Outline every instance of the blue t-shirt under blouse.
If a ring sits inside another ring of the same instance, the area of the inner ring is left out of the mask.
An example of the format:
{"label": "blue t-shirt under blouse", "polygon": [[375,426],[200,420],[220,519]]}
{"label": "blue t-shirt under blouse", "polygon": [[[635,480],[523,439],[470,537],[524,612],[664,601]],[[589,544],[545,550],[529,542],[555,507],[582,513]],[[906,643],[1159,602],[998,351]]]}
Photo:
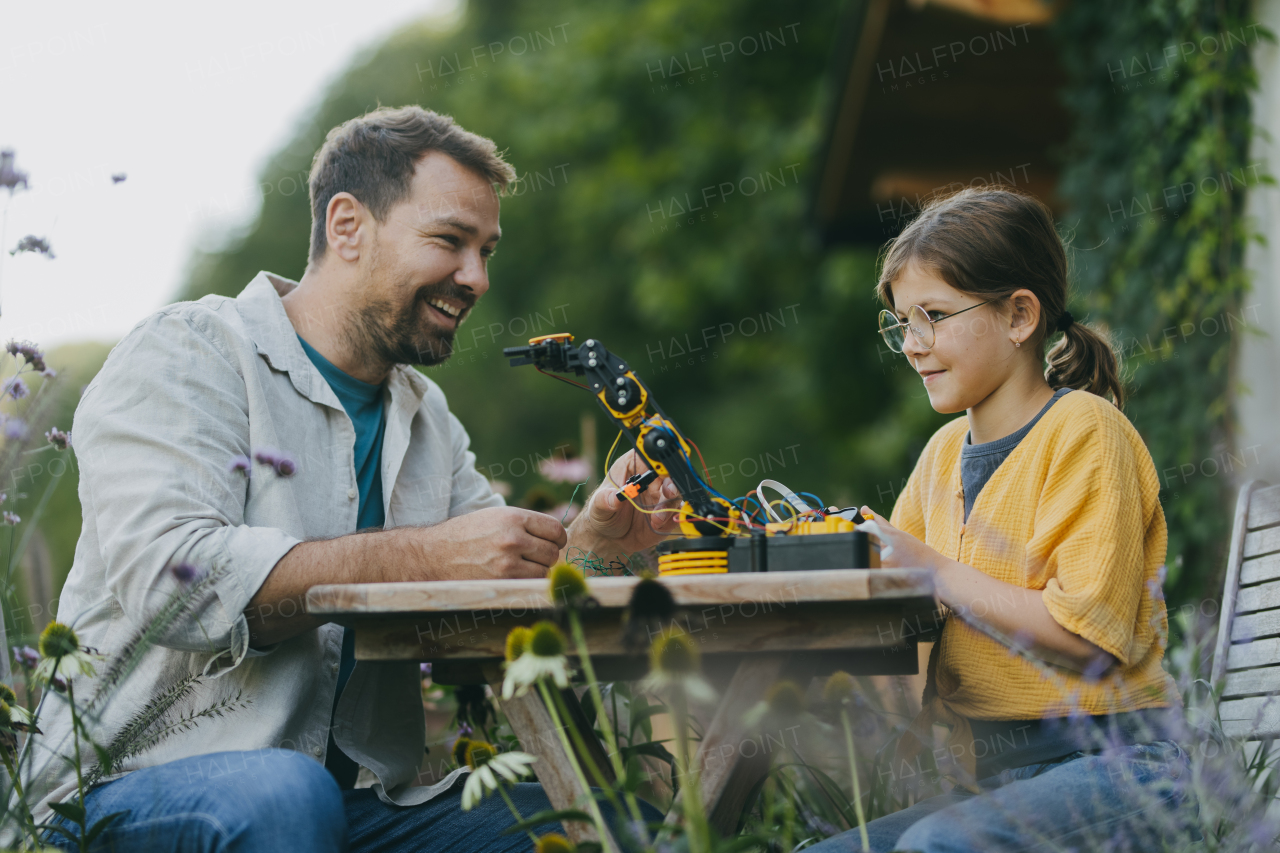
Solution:
{"label": "blue t-shirt under blouse", "polygon": [[[359,496],[357,529],[382,528],[385,522],[382,491],[381,460],[386,420],[383,398],[384,385],[374,385],[355,378],[337,368],[299,335],[299,340],[305,352],[329,384],[352,421],[356,436],[354,458]],[[326,765],[343,788],[353,788],[358,766],[337,747],[333,737],[331,724]],[[354,635],[349,628],[344,633],[334,709],[354,668]]]}

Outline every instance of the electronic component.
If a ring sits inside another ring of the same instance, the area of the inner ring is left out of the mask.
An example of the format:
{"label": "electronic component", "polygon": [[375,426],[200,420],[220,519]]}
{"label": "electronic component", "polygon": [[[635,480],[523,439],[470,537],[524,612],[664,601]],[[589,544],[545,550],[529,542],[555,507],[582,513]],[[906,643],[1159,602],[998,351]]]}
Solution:
{"label": "electronic component", "polygon": [[[855,528],[862,520],[855,511],[834,514],[812,495],[814,506],[776,480],[763,480],[753,494],[733,501],[714,489],[691,462],[696,447],[658,406],[646,386],[625,363],[594,338],[575,346],[572,334],[562,333],[532,338],[528,345],[503,349],[512,366],[531,364],[547,375],[570,373],[585,377],[588,385],[557,377],[592,393],[608,415],[618,424],[651,470],[629,477],[616,493],[646,513],[634,500],[659,476],[670,477],[684,499],[675,517],[684,537],[662,542],[658,547],[660,573],[677,574],[813,569],[870,568],[875,562],[875,552],[867,533]],[[784,497],[770,504],[762,492],[768,487]],[[791,518],[785,520],[772,504],[786,508]],[[747,510],[748,501],[759,505],[755,510]]]}

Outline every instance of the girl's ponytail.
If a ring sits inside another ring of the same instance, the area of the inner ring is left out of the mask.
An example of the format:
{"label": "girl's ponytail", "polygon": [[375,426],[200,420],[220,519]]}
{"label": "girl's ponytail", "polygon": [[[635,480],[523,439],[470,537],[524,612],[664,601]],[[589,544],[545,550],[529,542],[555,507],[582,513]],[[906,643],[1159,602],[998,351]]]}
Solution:
{"label": "girl's ponytail", "polygon": [[1117,357],[1108,340],[1102,333],[1083,323],[1072,321],[1069,314],[1063,319],[1068,320],[1063,336],[1047,353],[1046,381],[1055,390],[1064,387],[1083,390],[1108,398],[1118,407],[1123,407],[1124,391]]}

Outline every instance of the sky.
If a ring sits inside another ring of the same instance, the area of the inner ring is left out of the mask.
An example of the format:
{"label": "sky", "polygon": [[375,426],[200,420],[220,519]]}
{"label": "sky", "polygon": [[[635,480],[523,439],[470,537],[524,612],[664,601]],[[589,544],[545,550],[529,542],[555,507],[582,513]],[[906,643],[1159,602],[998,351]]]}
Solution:
{"label": "sky", "polygon": [[[0,150],[13,149],[17,168],[28,173],[30,188],[12,195],[0,188],[3,251],[0,255],[0,341],[29,339],[46,348],[83,339],[114,343],[145,317],[175,298],[195,247],[215,247],[256,213],[261,199],[256,178],[272,152],[287,142],[329,85],[358,56],[403,24],[427,17],[444,26],[461,12],[460,0],[376,0],[354,6],[335,0],[232,0],[198,7],[158,2],[6,3],[0,51]],[[56,257],[8,253],[27,234],[47,238]],[[128,176],[114,184],[112,174]]]}

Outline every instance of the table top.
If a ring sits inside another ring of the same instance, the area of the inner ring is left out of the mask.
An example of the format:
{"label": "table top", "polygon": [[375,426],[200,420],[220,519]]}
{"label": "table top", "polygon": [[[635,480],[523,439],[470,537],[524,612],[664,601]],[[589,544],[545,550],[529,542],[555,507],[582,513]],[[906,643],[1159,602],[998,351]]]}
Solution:
{"label": "table top", "polygon": [[[923,569],[849,569],[838,570],[690,575],[659,578],[680,607],[754,603],[770,605],[917,600],[933,599],[933,572]],[[306,597],[307,611],[313,615],[336,617],[335,621],[348,621],[341,617],[405,614],[498,611],[513,613],[553,610],[546,579],[342,584],[312,586]],[[588,580],[591,594],[602,609],[625,608],[639,577],[596,577]]]}

